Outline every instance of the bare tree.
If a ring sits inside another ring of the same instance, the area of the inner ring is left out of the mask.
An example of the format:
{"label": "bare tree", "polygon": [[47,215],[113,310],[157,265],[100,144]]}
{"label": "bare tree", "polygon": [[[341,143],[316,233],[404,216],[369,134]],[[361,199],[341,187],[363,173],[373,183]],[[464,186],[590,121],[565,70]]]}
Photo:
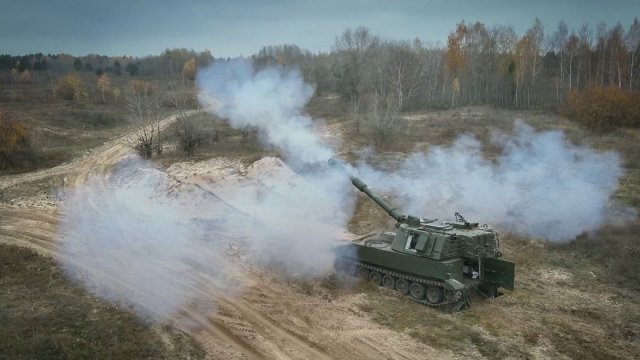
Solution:
{"label": "bare tree", "polygon": [[573,89],[574,79],[573,73],[574,65],[574,61],[577,56],[578,51],[579,41],[578,37],[572,32],[565,44],[564,51],[567,55],[568,67],[568,90],[570,94]]}
{"label": "bare tree", "polygon": [[162,153],[162,143],[160,133],[160,122],[166,115],[165,107],[157,85],[151,82],[142,80],[132,80],[129,87],[129,93],[127,97],[127,105],[133,121],[141,126],[136,133],[132,146],[142,158],[149,159],[153,153],[159,154]]}
{"label": "bare tree", "polygon": [[564,20],[561,20],[558,25],[557,30],[553,33],[552,38],[552,48],[554,52],[560,55],[560,75],[561,81],[564,81],[564,76],[565,72],[564,67],[564,48],[567,41],[568,35],[568,28]]}
{"label": "bare tree", "polygon": [[148,160],[152,157],[153,153],[157,151],[157,145],[158,141],[157,136],[159,136],[159,130],[152,124],[149,126],[143,126],[136,132],[132,141],[132,146],[138,155],[144,159]]}
{"label": "bare tree", "polygon": [[584,23],[580,28],[578,32],[578,37],[579,41],[578,46],[578,62],[577,77],[576,88],[580,88],[580,83],[581,77],[584,77],[585,79],[583,83],[586,84],[587,82],[588,74],[591,64],[591,53],[592,31],[588,23]]}
{"label": "bare tree", "polygon": [[423,77],[423,83],[421,86],[426,102],[425,106],[432,106],[436,100],[436,92],[441,79],[442,65],[442,50],[430,43],[424,51],[423,54],[425,61],[426,71]]}
{"label": "bare tree", "polygon": [[378,38],[370,33],[368,28],[360,26],[354,30],[348,29],[335,39],[334,51],[342,58],[338,76],[338,90],[342,97],[351,103],[356,132],[360,132],[360,121],[359,117],[361,96],[363,95],[365,86],[365,78],[364,63],[366,58],[366,54],[377,44]]}
{"label": "bare tree", "polygon": [[427,71],[427,59],[425,52],[419,39],[416,39],[413,44],[406,42],[391,41],[384,44],[378,48],[378,53],[376,63],[377,70],[380,74],[382,79],[387,83],[388,90],[394,94],[398,110],[402,111],[408,102],[416,93],[417,89],[421,82]]}
{"label": "bare tree", "polygon": [[621,24],[617,23],[611,30],[608,38],[607,45],[610,54],[609,63],[609,81],[611,85],[617,82],[618,88],[622,88],[622,78],[626,63],[626,53],[627,53],[624,42],[624,30]]}
{"label": "bare tree", "polygon": [[184,63],[182,71],[182,77],[183,81],[190,80],[190,81],[194,80],[196,75],[197,69],[196,59],[195,58],[191,58]]}
{"label": "bare tree", "polygon": [[512,78],[511,74],[514,61],[516,45],[518,38],[514,29],[512,26],[506,26],[498,25],[492,29],[491,34],[492,41],[495,42],[497,58],[496,70],[497,84],[496,104],[503,106],[507,106],[511,105],[511,82]]}
{"label": "bare tree", "polygon": [[373,139],[376,147],[384,147],[388,142],[392,140],[398,132],[397,122],[399,113],[399,107],[397,103],[394,94],[388,94],[386,95],[379,91],[374,91],[367,96],[369,110],[366,117],[368,126],[371,130]]}
{"label": "bare tree", "polygon": [[196,105],[196,90],[194,84],[190,82],[184,82],[176,78],[175,78],[168,81],[164,93],[164,98],[168,105],[178,112],[179,115],[183,114],[186,110],[193,109]]}
{"label": "bare tree", "polygon": [[605,22],[600,22],[597,27],[597,43],[598,61],[597,72],[599,79],[600,86],[604,85],[605,62],[607,43],[607,26]]}
{"label": "bare tree", "polygon": [[636,65],[637,57],[640,52],[640,23],[636,17],[631,25],[629,30],[627,33],[625,41],[626,46],[630,54],[630,62],[629,85],[629,89],[632,89],[634,80],[634,73]]}
{"label": "bare tree", "polygon": [[110,80],[106,74],[102,74],[98,77],[97,82],[97,86],[101,93],[102,102],[105,103],[106,101],[105,94],[109,88],[110,84]]}
{"label": "bare tree", "polygon": [[189,156],[193,156],[196,149],[204,143],[210,141],[217,141],[217,134],[213,131],[204,129],[202,126],[203,121],[207,121],[203,117],[203,113],[199,112],[189,116],[183,115],[179,115],[174,128],[175,129],[175,133],[178,139],[178,144],[181,150],[185,152]]}
{"label": "bare tree", "polygon": [[532,97],[535,92],[536,79],[540,71],[539,60],[544,38],[544,29],[540,20],[536,17],[533,25],[527,32],[526,36],[530,37],[530,42],[531,50],[530,48],[531,64],[531,80],[527,98],[527,107],[531,107],[531,101]]}

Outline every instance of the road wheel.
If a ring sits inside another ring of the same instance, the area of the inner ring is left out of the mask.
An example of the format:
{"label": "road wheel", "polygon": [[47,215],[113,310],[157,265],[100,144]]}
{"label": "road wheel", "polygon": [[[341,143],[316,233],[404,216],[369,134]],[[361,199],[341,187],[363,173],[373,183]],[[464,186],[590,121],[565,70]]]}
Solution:
{"label": "road wheel", "polygon": [[372,271],[369,276],[370,281],[375,284],[379,286],[381,285],[382,281],[382,276],[379,272],[375,271]]}
{"label": "road wheel", "polygon": [[384,275],[382,279],[382,284],[385,288],[394,289],[395,283],[395,279],[390,275]]}
{"label": "road wheel", "polygon": [[410,284],[409,289],[409,294],[410,294],[412,298],[419,300],[423,299],[426,291],[424,285],[420,283],[414,282]]}
{"label": "road wheel", "polygon": [[369,279],[369,270],[363,267],[359,267],[357,271],[357,274],[360,279],[367,280]]}
{"label": "road wheel", "polygon": [[395,285],[395,290],[399,292],[399,293],[403,295],[407,295],[409,292],[409,284],[407,280],[401,279],[397,279]]}
{"label": "road wheel", "polygon": [[429,303],[436,304],[441,303],[444,297],[443,293],[442,288],[439,287],[434,285],[430,285],[427,287],[426,294],[426,298]]}

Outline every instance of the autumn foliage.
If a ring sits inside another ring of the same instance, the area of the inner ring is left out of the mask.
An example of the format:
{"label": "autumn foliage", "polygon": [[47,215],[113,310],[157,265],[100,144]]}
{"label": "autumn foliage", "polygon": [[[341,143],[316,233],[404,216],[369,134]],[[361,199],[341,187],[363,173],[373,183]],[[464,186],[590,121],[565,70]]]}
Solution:
{"label": "autumn foliage", "polygon": [[98,77],[97,82],[97,86],[99,90],[101,93],[102,102],[104,103],[106,102],[105,95],[105,94],[108,90],[110,85],[110,81],[109,77],[105,74],[103,73]]}
{"label": "autumn foliage", "polygon": [[610,129],[621,126],[626,127],[640,127],[640,92],[627,90],[612,86],[608,87],[593,86],[586,89],[574,91],[569,95],[564,110],[563,108],[564,115],[595,129]]}
{"label": "autumn foliage", "polygon": [[450,33],[448,37],[447,46],[445,54],[445,63],[446,69],[453,79],[457,77],[465,64],[465,58],[463,50],[463,44],[466,38],[470,33],[468,28],[464,22],[460,22],[457,26],[455,31]]}
{"label": "autumn foliage", "polygon": [[143,80],[139,80],[135,79],[130,82],[130,87],[133,92],[142,96],[148,96],[153,94],[158,91],[158,85],[150,81]]}
{"label": "autumn foliage", "polygon": [[182,73],[183,75],[183,79],[188,80],[194,80],[196,75],[197,70],[196,59],[194,58],[189,59],[191,60],[186,61],[183,67]]}
{"label": "autumn foliage", "polygon": [[78,76],[74,74],[70,74],[60,78],[54,87],[53,90],[55,96],[67,100],[83,100],[87,98],[87,93],[82,82]]}
{"label": "autumn foliage", "polygon": [[27,128],[24,123],[14,119],[4,112],[0,111],[0,170],[4,170],[8,166],[12,166],[17,164],[19,159],[26,153],[30,152],[30,142]]}

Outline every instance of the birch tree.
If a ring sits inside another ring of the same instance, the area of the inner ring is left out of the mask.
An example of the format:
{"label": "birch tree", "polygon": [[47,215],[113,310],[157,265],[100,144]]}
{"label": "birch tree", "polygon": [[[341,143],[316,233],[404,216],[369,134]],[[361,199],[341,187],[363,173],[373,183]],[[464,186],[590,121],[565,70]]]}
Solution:
{"label": "birch tree", "polygon": [[627,33],[625,41],[626,46],[629,52],[629,60],[630,64],[629,69],[629,89],[633,88],[635,73],[635,69],[638,65],[638,55],[640,52],[640,23],[636,17],[631,25],[629,30]]}
{"label": "birch tree", "polygon": [[370,33],[368,28],[360,26],[354,30],[348,29],[335,39],[334,50],[339,53],[342,59],[338,71],[338,80],[337,89],[343,98],[351,103],[352,113],[354,119],[356,132],[359,133],[360,129],[359,108],[365,85],[365,62],[367,53],[373,48],[378,41],[377,37]]}

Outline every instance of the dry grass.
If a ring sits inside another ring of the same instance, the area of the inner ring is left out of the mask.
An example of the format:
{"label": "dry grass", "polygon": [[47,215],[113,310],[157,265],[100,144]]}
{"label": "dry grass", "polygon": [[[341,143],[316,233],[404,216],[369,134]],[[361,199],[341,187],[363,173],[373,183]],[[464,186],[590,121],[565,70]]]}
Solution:
{"label": "dry grass", "polygon": [[[640,293],[637,260],[640,256],[638,237],[640,226],[637,221],[628,225],[602,227],[592,238],[582,237],[567,245],[559,246],[528,238],[509,236],[502,238],[505,257],[516,262],[516,290],[494,300],[473,299],[473,308],[459,313],[449,314],[414,303],[389,291],[338,277],[330,277],[318,283],[300,283],[300,292],[316,296],[340,297],[365,292],[369,301],[360,306],[362,311],[379,323],[438,348],[451,350],[465,358],[640,358]],[[51,261],[14,248],[0,246],[0,358],[10,358],[21,352],[23,358],[41,358],[56,351],[77,351],[69,358],[170,358],[156,334],[132,315],[96,300],[78,288],[66,283]],[[457,109],[403,114],[403,124],[408,130],[401,134],[401,139],[379,156],[380,162],[403,157],[408,152],[451,143],[460,133],[470,133],[486,143],[493,129],[511,132],[514,119],[519,118],[539,130],[562,129],[571,142],[603,150],[614,150],[620,152],[625,172],[615,198],[638,209],[640,205],[640,130],[620,129],[604,134],[593,133],[558,115],[536,112],[514,112],[483,107]],[[102,127],[100,119],[91,130],[79,128],[82,114],[89,112],[100,113],[96,106],[63,108],[59,104],[43,102],[29,114],[30,96],[18,89],[0,91],[0,101],[22,102],[22,108],[32,121],[53,135],[51,150],[67,141],[69,147],[60,146],[61,151],[74,153],[121,130],[120,124],[108,129]],[[251,161],[275,151],[262,148],[254,135],[247,135],[211,118],[210,128],[218,135],[218,141],[212,141],[197,149],[193,159],[204,159],[214,156],[227,156]],[[393,220],[368,199],[361,196],[349,228],[352,232],[360,234],[392,228]],[[325,118],[327,124],[348,130],[352,126],[343,103],[333,98],[315,98],[307,108],[313,116]],[[347,159],[369,142],[366,131],[343,143],[341,155]],[[185,153],[168,149],[157,160],[164,164],[186,160]],[[200,354],[188,339],[177,341],[180,358],[189,353]],[[51,124],[46,111],[72,116],[68,123]],[[489,159],[499,153],[500,149],[487,147],[484,153]],[[120,351],[121,356],[100,356],[106,349]],[[102,109],[113,117],[121,110]],[[173,141],[170,128],[165,134],[167,143]]]}
{"label": "dry grass", "polygon": [[[53,94],[52,89],[55,79],[47,78],[43,75],[31,84],[0,84],[0,108],[10,112],[18,119],[25,122],[30,130],[30,138],[36,153],[34,161],[19,167],[4,169],[4,173],[13,173],[51,167],[70,160],[83,151],[97,146],[111,138],[126,131],[128,125],[127,114],[124,104],[120,102],[98,103],[89,99],[82,101],[69,101],[57,98]],[[83,74],[83,83],[87,86],[94,85],[96,75]],[[118,86],[116,80],[113,86]]]}
{"label": "dry grass", "polygon": [[[132,78],[126,75],[118,76],[110,76],[110,93],[116,90],[120,95],[116,98],[108,96],[106,101],[102,101],[102,97],[97,85],[97,76],[91,72],[74,72],[80,79],[83,87],[87,88],[87,97],[81,100],[65,100],[54,96],[53,89],[57,80],[56,76],[43,74],[35,77],[31,84],[14,84],[0,83],[0,108],[9,111],[19,119],[26,122],[30,129],[33,146],[39,153],[33,164],[12,169],[5,169],[4,173],[16,173],[51,167],[69,161],[84,151],[99,146],[108,140],[138,128],[140,124],[133,124],[131,114],[126,102]],[[196,107],[194,84],[189,84],[178,89],[170,88],[168,78],[144,78],[161,84],[163,104],[168,114],[175,111],[176,102],[180,102],[182,107]]]}
{"label": "dry grass", "polygon": [[[640,224],[636,221],[625,225],[605,226],[590,237],[583,236],[568,244],[556,245],[544,241],[505,234],[502,243],[505,257],[516,262],[516,289],[494,300],[472,298],[472,308],[459,313],[449,314],[413,303],[386,290],[360,288],[354,291],[366,292],[368,301],[361,309],[379,323],[400,332],[405,333],[431,346],[452,351],[465,358],[599,358],[640,358],[640,291],[637,264],[640,257],[640,244],[637,235],[640,231]],[[518,117],[538,130],[563,130],[569,142],[603,151],[615,150],[620,154],[625,172],[614,198],[638,209],[640,202],[640,130],[621,129],[605,134],[595,133],[557,115],[541,112],[515,112],[484,107],[472,107],[459,109],[405,114],[409,129],[404,135],[403,142],[411,145],[378,154],[375,158],[383,165],[403,157],[406,152],[428,149],[432,146],[449,144],[461,133],[472,134],[486,144],[493,128],[511,133],[514,120]],[[365,198],[360,198],[348,229],[358,234],[393,228],[388,216]],[[364,142],[360,140],[346,145],[345,158],[352,157]],[[501,149],[487,147],[484,154],[488,159],[496,156]]]}
{"label": "dry grass", "polygon": [[516,290],[491,301],[474,296],[471,309],[456,313],[447,313],[414,303],[388,290],[360,288],[354,291],[366,292],[369,301],[360,308],[377,322],[398,332],[405,333],[430,346],[445,350],[450,350],[463,357],[499,359],[506,358],[594,358],[598,359],[621,358],[637,358],[640,354],[640,308],[636,300],[630,298],[636,293],[623,289],[612,289],[611,285],[591,276],[588,280],[575,276],[585,264],[575,264],[575,268],[562,268],[547,264],[558,260],[551,249],[543,249],[527,255],[543,257],[538,268],[518,269]]}
{"label": "dry grass", "polygon": [[[94,297],[78,286],[68,282],[52,260],[36,254],[28,249],[1,244],[0,249],[0,341],[0,358],[5,359],[153,359],[204,358],[204,353],[190,338],[168,327],[158,328],[142,321],[134,314],[116,305],[109,304]],[[172,344],[166,345],[158,332],[164,332]]]}
{"label": "dry grass", "polygon": [[56,175],[39,180],[15,185],[0,189],[0,203],[11,203],[24,198],[29,198],[34,196],[34,194],[43,194],[55,196],[56,192],[63,188],[65,185],[65,177],[62,175]]}
{"label": "dry grass", "polygon": [[248,130],[248,131],[232,128],[228,123],[213,115],[209,114],[197,114],[197,120],[199,123],[198,130],[205,135],[203,141],[195,148],[194,155],[190,157],[183,151],[180,148],[178,144],[179,140],[176,129],[177,124],[173,124],[164,131],[163,136],[163,142],[168,145],[168,149],[154,159],[162,164],[167,166],[173,163],[188,160],[203,160],[215,157],[219,157],[223,156],[241,160],[244,163],[249,164],[265,156],[273,156],[277,153],[275,149],[266,149],[261,145],[258,134],[255,130]]}

